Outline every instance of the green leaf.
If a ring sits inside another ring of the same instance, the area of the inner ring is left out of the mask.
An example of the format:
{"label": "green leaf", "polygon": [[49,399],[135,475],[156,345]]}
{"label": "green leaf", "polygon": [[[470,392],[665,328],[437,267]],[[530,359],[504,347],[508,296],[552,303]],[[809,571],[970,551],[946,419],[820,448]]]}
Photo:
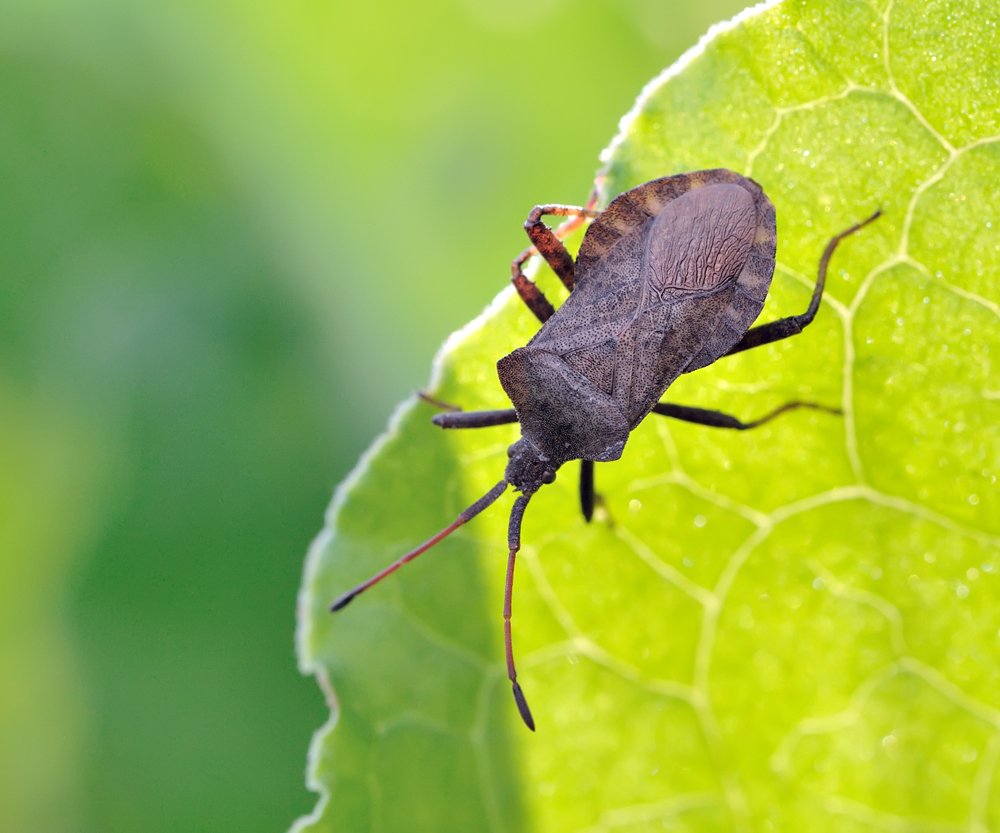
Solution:
{"label": "green leaf", "polygon": [[[751,418],[793,398],[840,405],[844,416],[797,410],[751,432],[727,432],[651,417],[633,433],[621,462],[596,467],[607,510],[589,526],[579,516],[573,463],[534,498],[527,512],[514,601],[514,638],[521,680],[539,725],[535,735],[520,725],[504,673],[501,619],[508,496],[451,538],[334,617],[326,609],[335,596],[441,528],[500,478],[516,426],[446,433],[431,427],[429,405],[409,401],[338,493],[325,529],[310,552],[301,596],[299,646],[302,668],[316,675],[331,701],[332,718],[314,741],[309,779],[323,800],[298,829],[332,831],[983,830],[1000,828],[1000,433],[1000,384],[992,358],[1000,346],[996,278],[1000,238],[995,191],[1000,169],[1000,51],[996,2],[802,0],[768,5],[724,26],[645,91],[606,154],[602,198],[663,174],[723,165],[755,177],[777,205],[779,263],[762,321],[805,309],[823,247],[830,236],[880,207],[885,215],[838,249],[818,319],[800,336],[726,359],[677,381],[666,398]],[[469,409],[507,407],[493,364],[535,331],[532,315],[506,291],[481,318],[447,341],[436,367],[432,393]],[[539,274],[545,291],[558,295],[554,278]]]}

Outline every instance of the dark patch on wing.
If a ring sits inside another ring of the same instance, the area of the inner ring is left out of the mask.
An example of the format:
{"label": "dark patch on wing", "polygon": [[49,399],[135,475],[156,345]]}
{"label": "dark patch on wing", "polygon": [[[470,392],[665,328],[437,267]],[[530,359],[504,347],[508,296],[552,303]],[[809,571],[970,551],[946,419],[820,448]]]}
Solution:
{"label": "dark patch on wing", "polygon": [[688,192],[681,198],[667,205],[654,221],[649,233],[643,275],[651,290],[660,298],[669,290],[710,290],[734,281],[746,263],[753,242],[757,219],[753,199],[746,189],[734,184],[714,184]]}

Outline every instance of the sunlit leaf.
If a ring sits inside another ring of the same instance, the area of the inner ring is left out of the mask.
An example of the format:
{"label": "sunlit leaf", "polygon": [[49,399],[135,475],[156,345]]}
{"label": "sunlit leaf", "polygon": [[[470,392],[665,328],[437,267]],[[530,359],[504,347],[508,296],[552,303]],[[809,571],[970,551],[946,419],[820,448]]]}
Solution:
{"label": "sunlit leaf", "polygon": [[[409,401],[340,491],[308,561],[301,600],[299,655],[329,694],[333,717],[314,742],[310,778],[323,800],[299,829],[332,831],[987,830],[1000,825],[1000,491],[1000,383],[991,357],[1000,346],[996,278],[1000,240],[995,193],[1000,167],[1000,50],[993,2],[802,2],[775,3],[724,28],[648,88],[606,154],[602,199],[667,172],[730,167],[759,180],[778,208],[779,264],[762,321],[804,310],[827,238],[880,207],[885,215],[838,250],[818,319],[796,338],[723,360],[676,383],[666,398],[751,418],[793,398],[840,406],[844,416],[797,410],[751,432],[725,432],[651,417],[633,433],[621,462],[597,466],[606,510],[589,526],[579,515],[573,463],[533,500],[526,517],[513,620],[521,677],[539,725],[535,735],[520,725],[505,676],[500,622],[508,497],[450,539],[335,617],[326,610],[333,597],[439,529],[500,478],[516,426],[446,434],[430,425],[431,406]],[[507,291],[480,319],[449,340],[439,359],[431,392],[468,409],[507,407],[493,364],[534,331],[532,315]],[[545,290],[556,296],[556,281],[540,274]]]}

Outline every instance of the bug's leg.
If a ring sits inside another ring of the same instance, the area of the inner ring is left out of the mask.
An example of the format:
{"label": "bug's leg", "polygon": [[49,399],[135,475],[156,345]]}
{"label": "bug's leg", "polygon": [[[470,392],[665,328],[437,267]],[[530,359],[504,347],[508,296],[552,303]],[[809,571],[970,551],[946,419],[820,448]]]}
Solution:
{"label": "bug's leg", "polygon": [[422,391],[418,391],[417,395],[419,399],[435,407],[442,409],[444,413],[437,414],[432,418],[432,422],[442,428],[481,428],[514,423],[518,421],[516,412],[513,408],[507,409],[467,412],[463,411],[461,407],[438,399]]}
{"label": "bug's leg", "polygon": [[[572,291],[574,278],[574,262],[562,242],[562,238],[567,236],[587,219],[597,216],[596,208],[597,194],[595,189],[585,207],[579,207],[553,204],[536,206],[529,214],[524,226],[533,245],[522,252],[514,259],[511,266],[512,282],[521,298],[543,323],[553,314],[554,308],[538,287],[523,273],[523,265],[531,256],[538,254],[542,256],[568,289]],[[541,221],[543,216],[565,216],[571,218],[554,230]]]}
{"label": "bug's leg", "polygon": [[816,403],[794,400],[783,404],[759,418],[746,422],[723,412],[712,410],[661,402],[653,407],[652,412],[680,420],[711,427],[739,430],[748,430],[759,426],[788,411],[802,408],[827,412],[833,414],[842,414],[840,409]]}
{"label": "bug's leg", "polygon": [[833,253],[840,241],[872,222],[882,214],[880,210],[864,220],[855,224],[836,235],[829,241],[821,257],[818,270],[817,282],[809,305],[805,313],[781,319],[750,329],[743,337],[726,355],[729,355],[781,340],[800,333],[814,318],[818,310],[824,289],[828,266]]}
{"label": "bug's leg", "polygon": [[479,428],[516,423],[518,419],[514,408],[497,410],[464,412],[465,411],[454,411],[436,414],[432,420],[434,424],[442,428],[450,429],[467,428]]}
{"label": "bug's leg", "polygon": [[580,498],[582,511],[585,521],[589,523],[592,519],[595,505],[594,474],[594,461],[590,460],[581,460],[580,483]]}
{"label": "bug's leg", "polygon": [[[584,207],[553,204],[536,206],[530,212],[524,224],[524,228],[533,245],[520,254],[514,263],[519,271],[527,259],[536,253],[542,256],[568,289],[572,291],[574,275],[574,262],[561,240],[566,237],[586,220],[596,217],[597,213],[593,207],[596,203],[596,193]],[[541,220],[546,216],[563,216],[572,218],[553,230]]]}
{"label": "bug's leg", "polygon": [[581,460],[580,481],[580,499],[582,513],[586,522],[590,523],[598,506],[603,510],[603,519],[608,526],[614,526],[614,520],[601,493],[595,491],[595,481],[594,477],[595,467],[594,461],[586,460]]}

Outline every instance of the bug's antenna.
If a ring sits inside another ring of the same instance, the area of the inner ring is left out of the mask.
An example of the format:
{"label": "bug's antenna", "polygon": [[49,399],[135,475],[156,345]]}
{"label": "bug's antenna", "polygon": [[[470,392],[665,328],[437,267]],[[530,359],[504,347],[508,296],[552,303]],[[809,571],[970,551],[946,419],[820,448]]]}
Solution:
{"label": "bug's antenna", "polygon": [[509,554],[506,574],[504,600],[504,626],[505,648],[508,676],[511,682],[515,701],[522,719],[530,730],[535,731],[534,721],[525,697],[518,682],[514,663],[511,633],[511,616],[513,581],[516,555],[520,547],[520,532],[524,513],[531,494],[522,494],[516,500],[511,510],[508,533]]}
{"label": "bug's antenna", "polygon": [[404,555],[371,577],[340,596],[331,604],[330,611],[339,611],[358,595],[377,583],[445,538],[458,528],[466,523],[492,504],[501,496],[508,486],[507,480],[503,480],[459,514],[455,521],[422,544]]}

